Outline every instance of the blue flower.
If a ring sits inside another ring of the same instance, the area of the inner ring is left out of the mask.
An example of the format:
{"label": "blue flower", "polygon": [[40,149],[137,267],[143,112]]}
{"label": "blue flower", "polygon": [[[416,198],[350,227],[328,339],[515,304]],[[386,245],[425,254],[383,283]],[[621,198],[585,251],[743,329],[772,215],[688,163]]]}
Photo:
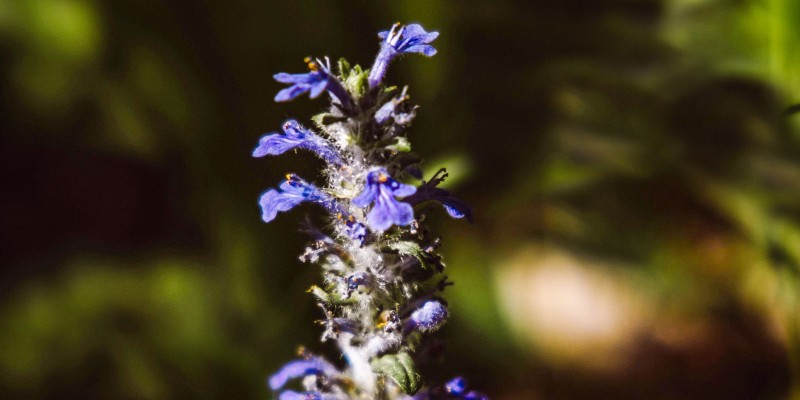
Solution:
{"label": "blue flower", "polygon": [[472,390],[467,393],[467,380],[461,377],[456,377],[447,382],[444,386],[445,393],[455,396],[455,398],[466,400],[489,400],[487,396],[479,392]]}
{"label": "blue flower", "polygon": [[416,329],[425,333],[434,331],[443,325],[448,316],[448,311],[445,305],[436,300],[431,300],[424,303],[422,307],[414,311],[406,322],[405,327],[406,330]]}
{"label": "blue flower", "polygon": [[290,86],[278,92],[275,98],[275,102],[283,102],[292,100],[305,93],[309,93],[309,98],[316,98],[323,92],[327,90],[333,95],[346,110],[352,110],[352,101],[350,96],[339,80],[330,73],[330,68],[320,62],[313,61],[309,58],[305,58],[310,73],[300,74],[279,73],[273,76],[275,80],[281,83],[289,84]]}
{"label": "blue flower", "polygon": [[422,26],[418,24],[412,24],[405,26],[397,22],[390,30],[379,32],[378,36],[382,41],[381,48],[371,69],[368,79],[371,88],[378,86],[383,78],[390,62],[397,56],[402,54],[415,53],[424,55],[429,57],[435,55],[437,51],[434,47],[429,44],[438,37],[439,32],[426,32]]}
{"label": "blue flower", "polygon": [[282,90],[275,96],[275,102],[282,102],[289,101],[305,93],[309,93],[309,98],[316,98],[327,88],[329,77],[326,73],[318,71],[313,71],[303,74],[297,74],[279,73],[274,75],[274,79],[281,83],[292,85]]}
{"label": "blue flower", "polygon": [[325,329],[322,335],[322,341],[324,342],[330,339],[338,339],[341,332],[347,332],[355,335],[357,328],[357,323],[350,319],[342,317],[333,317],[329,314],[327,319],[319,322],[325,327]]}
{"label": "blue flower", "polygon": [[445,390],[447,393],[454,394],[458,395],[463,394],[467,387],[467,383],[465,379],[461,377],[456,377],[449,381],[445,385]]}
{"label": "blue flower", "polygon": [[374,202],[372,209],[367,215],[367,225],[372,229],[379,232],[384,231],[393,225],[404,226],[410,224],[414,218],[413,209],[410,204],[397,201],[395,197],[409,196],[416,192],[416,188],[410,185],[400,183],[389,176],[385,169],[381,168],[368,172],[365,188],[352,202],[355,206],[363,208]]}
{"label": "blue flower", "polygon": [[396,108],[400,103],[399,99],[392,99],[388,101],[375,112],[374,117],[375,121],[380,125],[385,124],[395,113]]}
{"label": "blue flower", "polygon": [[322,375],[328,377],[338,375],[339,371],[331,364],[323,359],[318,357],[311,356],[310,358],[292,361],[283,366],[279,371],[272,375],[269,379],[269,385],[272,390],[277,390],[284,386],[289,380],[310,375]]}
{"label": "blue flower", "polygon": [[264,136],[259,140],[259,144],[254,150],[252,154],[255,157],[262,157],[268,155],[278,155],[295,148],[300,148],[309,150],[315,153],[321,158],[330,164],[337,165],[342,165],[341,155],[325,140],[308,129],[304,128],[300,123],[295,120],[289,120],[282,125],[283,134],[273,133]]}
{"label": "blue flower", "polygon": [[407,88],[404,88],[400,95],[388,101],[375,112],[374,117],[375,122],[381,125],[385,125],[391,118],[397,124],[403,126],[409,125],[416,115],[416,107],[408,107],[406,102],[411,98],[406,93]]}
{"label": "blue flower", "polygon": [[417,53],[430,57],[436,54],[436,49],[429,44],[439,36],[439,32],[426,32],[420,24],[412,24],[405,26],[397,22],[390,30],[382,31],[378,33],[378,37],[384,41],[383,44],[389,47],[397,53]]}
{"label": "blue flower", "polygon": [[366,226],[360,222],[356,222],[354,218],[349,218],[345,223],[347,227],[346,231],[348,236],[353,239],[359,242],[359,244],[363,245],[366,238],[367,234]]}
{"label": "blue flower", "polygon": [[270,189],[261,196],[259,203],[262,210],[262,218],[265,222],[269,222],[275,218],[278,212],[288,211],[303,202],[308,201],[319,203],[331,211],[337,207],[332,198],[313,185],[306,182],[294,174],[288,174],[286,179],[279,187],[280,191],[274,189]]}
{"label": "blue flower", "polygon": [[417,188],[416,194],[403,199],[414,206],[429,201],[434,201],[440,203],[451,217],[456,218],[466,218],[471,224],[472,220],[472,214],[470,206],[446,190],[436,187],[448,176],[445,169],[441,169],[427,182],[425,182]]}

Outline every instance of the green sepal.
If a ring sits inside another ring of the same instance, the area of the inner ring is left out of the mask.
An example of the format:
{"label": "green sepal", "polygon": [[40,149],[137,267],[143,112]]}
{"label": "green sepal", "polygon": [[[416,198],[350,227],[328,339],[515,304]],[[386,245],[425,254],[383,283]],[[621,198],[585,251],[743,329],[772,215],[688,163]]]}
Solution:
{"label": "green sepal", "polygon": [[410,255],[418,259],[424,269],[428,269],[429,266],[423,250],[418,244],[413,242],[407,241],[401,241],[390,244],[389,247],[392,251],[393,250],[402,255]]}
{"label": "green sepal", "polygon": [[344,79],[349,75],[351,68],[351,66],[349,62],[344,58],[340,58],[337,63],[338,65],[338,69],[340,77],[340,78]]}
{"label": "green sepal", "polygon": [[318,299],[323,302],[327,304],[338,305],[350,304],[355,302],[355,298],[344,298],[338,294],[334,294],[327,292],[321,288],[315,285],[314,285],[306,291],[314,296]]}
{"label": "green sepal", "polygon": [[387,149],[399,152],[411,152],[411,146],[410,142],[407,138],[403,137],[395,137],[395,143],[390,145],[386,146],[386,150]]}
{"label": "green sepal", "polygon": [[319,127],[322,128],[328,125],[346,120],[347,118],[342,116],[338,116],[330,113],[321,113],[316,115],[311,118],[314,123]]}
{"label": "green sepal", "polygon": [[412,358],[408,353],[403,352],[396,354],[388,354],[372,362],[371,365],[374,372],[390,377],[406,394],[412,395],[419,390],[421,383],[421,376],[417,371]]}
{"label": "green sepal", "polygon": [[359,65],[355,65],[350,69],[348,74],[343,83],[348,92],[356,98],[360,98],[369,90],[368,77],[368,70],[364,71]]}

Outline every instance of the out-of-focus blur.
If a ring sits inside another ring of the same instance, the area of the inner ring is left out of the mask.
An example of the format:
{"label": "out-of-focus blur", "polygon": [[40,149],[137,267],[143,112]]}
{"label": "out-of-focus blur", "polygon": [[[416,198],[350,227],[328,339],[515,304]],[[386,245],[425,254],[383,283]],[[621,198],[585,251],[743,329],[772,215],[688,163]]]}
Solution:
{"label": "out-of-focus blur", "polygon": [[409,86],[413,100],[422,106],[409,138],[431,174],[440,166],[449,166],[449,187],[474,206],[474,225],[441,214],[437,223],[454,287],[447,289],[453,319],[438,335],[448,343],[444,362],[426,367],[424,375],[435,382],[460,374],[494,399],[779,399],[800,397],[800,116],[789,112],[800,98],[800,3],[793,0],[628,0],[356,1],[0,0],[0,175],[4,194],[0,197],[0,393],[7,398],[269,399],[265,378],[302,346],[332,350],[318,343],[320,313],[305,290],[319,279],[316,269],[297,260],[306,239],[296,226],[307,216],[318,219],[317,209],[305,206],[266,225],[260,222],[257,197],[289,171],[312,177],[320,162],[305,153],[255,160],[249,154],[261,134],[276,130],[286,118],[313,114],[323,103],[304,99],[281,105],[271,101],[281,86],[270,78],[276,72],[302,72],[304,55],[342,57],[368,68],[378,47],[376,32],[397,21],[416,22],[441,33],[435,58],[409,57],[391,66],[388,81]]}

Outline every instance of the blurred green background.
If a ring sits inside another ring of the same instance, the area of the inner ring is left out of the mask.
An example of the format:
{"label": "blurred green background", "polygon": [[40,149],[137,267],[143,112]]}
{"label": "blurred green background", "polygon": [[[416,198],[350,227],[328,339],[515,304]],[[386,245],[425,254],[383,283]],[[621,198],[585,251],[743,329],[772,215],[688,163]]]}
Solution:
{"label": "blurred green background", "polygon": [[257,161],[248,155],[262,133],[276,130],[287,117],[309,118],[323,106],[322,100],[273,104],[279,85],[270,78],[276,72],[302,72],[304,55],[341,57],[368,67],[378,48],[376,33],[395,21],[418,22],[441,33],[436,58],[407,57],[390,68],[389,82],[409,84],[413,100],[422,106],[410,138],[429,175],[443,164],[452,172],[449,187],[474,206],[476,221],[472,226],[440,214],[435,219],[454,286],[445,293],[452,302],[452,320],[439,334],[448,344],[444,363],[426,366],[426,377],[437,382],[460,373],[495,399],[800,399],[800,115],[784,112],[800,100],[800,3],[793,0],[491,0],[348,1],[0,0],[0,176],[4,194],[0,198],[0,398],[170,399],[270,399],[264,378],[292,357],[298,345],[331,352],[318,342],[320,313],[305,290],[319,279],[316,268],[297,261],[306,240],[296,227],[308,214],[319,219],[318,210],[306,206],[265,225],[260,220],[256,197],[290,171],[311,178],[321,164],[307,153]]}

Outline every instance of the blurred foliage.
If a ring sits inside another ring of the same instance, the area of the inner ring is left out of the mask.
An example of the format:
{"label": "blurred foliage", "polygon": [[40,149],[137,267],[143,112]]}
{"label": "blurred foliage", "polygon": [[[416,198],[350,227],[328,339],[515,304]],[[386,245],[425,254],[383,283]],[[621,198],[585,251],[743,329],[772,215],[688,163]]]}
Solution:
{"label": "blurred foliage", "polygon": [[461,373],[494,398],[671,398],[790,398],[799,396],[800,174],[797,115],[783,112],[799,100],[800,3],[790,0],[495,0],[214,2],[49,0],[0,0],[0,123],[5,134],[0,147],[0,176],[7,192],[0,201],[3,302],[0,308],[0,388],[11,398],[266,398],[264,379],[302,345],[317,348],[319,312],[304,290],[317,281],[317,272],[296,260],[305,240],[297,228],[302,211],[265,225],[259,222],[256,197],[289,170],[311,178],[318,161],[303,153],[274,160],[253,160],[248,156],[259,135],[292,116],[313,114],[320,104],[311,100],[275,105],[273,72],[300,72],[304,55],[343,57],[367,67],[377,48],[375,33],[397,20],[416,21],[441,32],[435,59],[407,58],[391,67],[389,80],[406,84],[421,109],[411,137],[414,150],[429,159],[426,174],[446,165],[452,177],[447,184],[475,207],[476,223],[470,226],[437,213],[451,278],[452,321],[441,333],[449,348],[443,363],[428,366],[425,376],[437,381]]}

